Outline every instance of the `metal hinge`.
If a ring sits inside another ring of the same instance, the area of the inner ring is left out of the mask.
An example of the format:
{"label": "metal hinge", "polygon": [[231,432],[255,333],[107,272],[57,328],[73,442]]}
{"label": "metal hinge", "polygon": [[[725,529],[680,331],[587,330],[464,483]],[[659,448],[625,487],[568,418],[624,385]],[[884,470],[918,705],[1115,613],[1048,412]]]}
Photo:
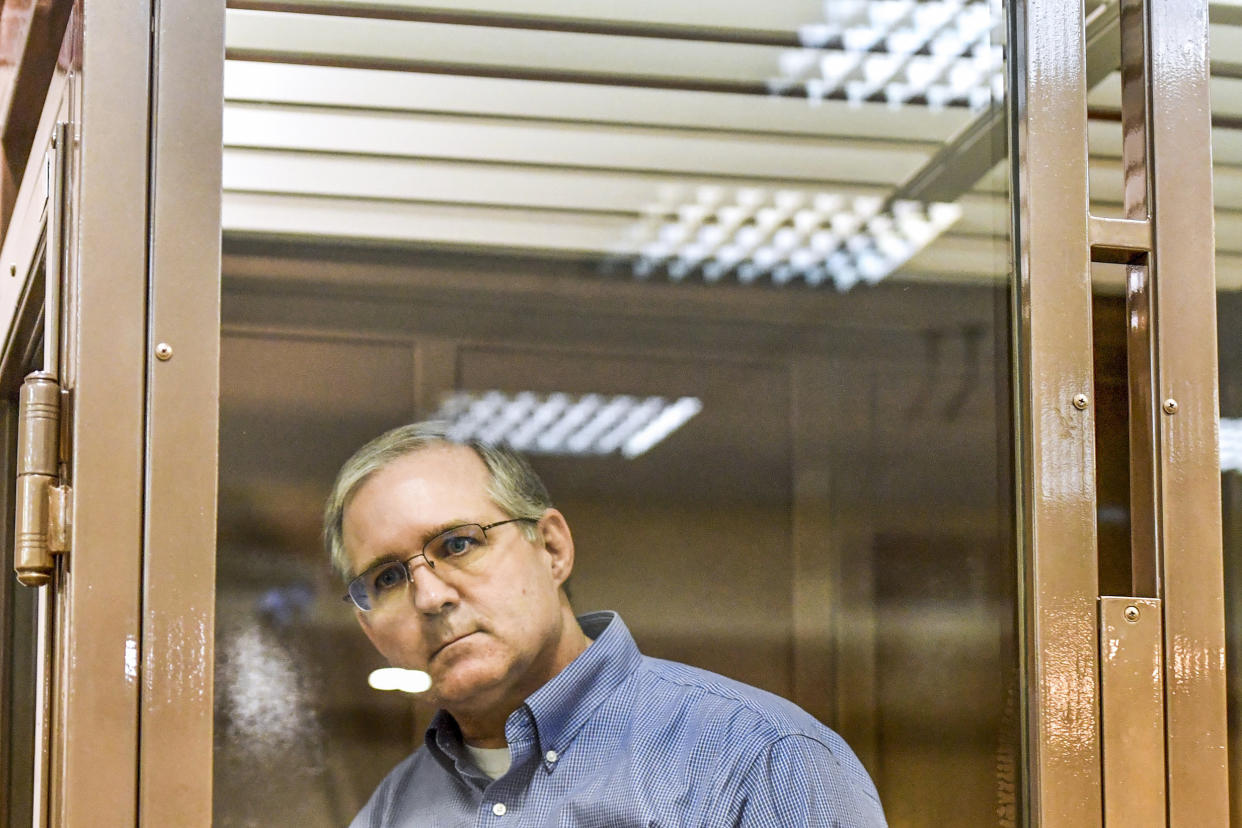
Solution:
{"label": "metal hinge", "polygon": [[53,554],[65,554],[70,548],[72,490],[62,482],[62,470],[68,467],[61,455],[62,411],[62,391],[59,380],[61,287],[63,283],[67,173],[72,135],[69,123],[57,123],[52,137],[51,174],[47,213],[43,358],[43,370],[30,373],[22,384],[19,402],[17,452],[17,488],[15,526],[14,567],[20,582],[31,587],[50,583],[54,569]]}
{"label": "metal hinge", "polygon": [[49,583],[53,567],[51,553],[68,551],[68,487],[59,486],[60,387],[54,375],[40,371],[27,375],[20,392],[17,451],[17,496],[15,526],[15,567],[19,581],[28,586],[39,586]]}

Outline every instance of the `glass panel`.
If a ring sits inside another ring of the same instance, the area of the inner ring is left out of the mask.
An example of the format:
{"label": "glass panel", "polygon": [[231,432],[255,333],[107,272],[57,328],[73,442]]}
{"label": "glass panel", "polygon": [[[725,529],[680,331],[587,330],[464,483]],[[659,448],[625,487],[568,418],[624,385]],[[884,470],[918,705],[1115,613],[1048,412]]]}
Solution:
{"label": "glass panel", "polygon": [[29,372],[43,368],[42,321],[38,311],[43,301],[46,259],[40,250],[30,277],[31,298],[18,312],[8,361],[13,366],[0,381],[0,481],[0,507],[4,522],[0,523],[0,668],[0,795],[0,824],[17,826],[34,824],[36,758],[43,746],[36,747],[36,720],[38,716],[38,675],[41,668],[39,635],[40,613],[48,611],[45,603],[41,608],[40,595],[47,587],[29,588],[18,583],[15,572],[14,530],[16,502],[18,400],[21,381]]}
{"label": "glass panel", "polygon": [[1227,649],[1231,824],[1242,824],[1242,730],[1242,63],[1237,62],[1242,49],[1242,11],[1230,4],[1211,5],[1210,46],[1212,61],[1212,99],[1217,301],[1219,344],[1222,487]]}
{"label": "glass panel", "polygon": [[[875,780],[893,826],[1020,824],[1019,683],[1011,390],[1011,256],[1000,6],[987,2],[695,3],[567,5],[551,0],[506,4],[465,1],[357,17],[230,10],[225,115],[224,274],[216,703],[215,820],[219,825],[345,825],[390,768],[419,744],[432,711],[424,696],[369,688],[368,674],[385,664],[361,634],[321,551],[319,513],[337,467],[363,440],[411,419],[492,411],[490,438],[524,444],[573,530],[578,553],[570,589],[575,610],[619,610],[645,653],[711,669],[790,698],[846,737]],[[582,422],[554,430],[572,408]]]}

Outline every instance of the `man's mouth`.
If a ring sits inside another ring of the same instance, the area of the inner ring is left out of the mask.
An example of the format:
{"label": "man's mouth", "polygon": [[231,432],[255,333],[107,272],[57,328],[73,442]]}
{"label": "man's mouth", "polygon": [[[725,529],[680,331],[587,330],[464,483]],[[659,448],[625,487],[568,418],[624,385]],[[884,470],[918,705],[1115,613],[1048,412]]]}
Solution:
{"label": "man's mouth", "polygon": [[457,643],[475,634],[476,631],[472,631],[455,637],[438,646],[431,654],[431,659],[435,658],[445,650]]}

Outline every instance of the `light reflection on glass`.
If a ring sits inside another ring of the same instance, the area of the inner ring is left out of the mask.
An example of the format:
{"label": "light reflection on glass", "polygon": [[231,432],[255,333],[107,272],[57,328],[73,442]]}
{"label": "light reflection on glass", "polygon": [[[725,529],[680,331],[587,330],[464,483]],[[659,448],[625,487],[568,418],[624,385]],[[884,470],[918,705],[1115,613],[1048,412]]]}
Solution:
{"label": "light reflection on glass", "polygon": [[374,689],[382,691],[400,691],[412,694],[424,692],[431,687],[431,678],[426,672],[418,670],[410,670],[401,668],[389,667],[375,670],[371,672],[368,678],[368,685]]}
{"label": "light reflection on glass", "polygon": [[630,248],[621,250],[622,257],[632,258],[633,275],[643,279],[664,270],[672,281],[681,281],[699,271],[706,282],[717,282],[731,273],[739,283],[750,284],[765,276],[779,286],[798,279],[814,287],[828,281],[844,292],[861,281],[872,285],[887,277],[947,231],[963,214],[959,204],[897,200],[887,205],[879,196],[860,196],[849,199],[835,193],[743,188],[731,194],[716,187],[699,188],[692,203],[676,203],[676,192],[662,193],[668,201],[644,209],[645,218],[630,230]]}
{"label": "light reflection on glass", "polygon": [[702,401],[693,397],[682,397],[671,401],[659,396],[641,398],[629,395],[588,394],[577,396],[562,393],[542,394],[523,392],[513,395],[494,390],[485,392],[459,392],[446,396],[434,418],[449,421],[449,435],[456,440],[476,440],[488,444],[507,444],[518,450],[533,454],[571,456],[603,456],[618,453],[629,460],[641,455],[669,436],[702,410]]}
{"label": "light reflection on glass", "polygon": [[1242,473],[1242,418],[1231,418],[1221,417],[1220,422],[1220,463],[1222,472],[1234,471]]}
{"label": "light reflection on glass", "polygon": [[952,0],[873,0],[869,3],[835,0],[823,3],[824,20],[801,26],[798,33],[801,48],[783,51],[779,59],[779,76],[767,83],[772,94],[805,93],[812,102],[843,97],[853,105],[879,99],[894,107],[919,102],[935,110],[964,105],[978,111],[1003,98],[1003,47],[999,44],[1002,13],[999,3]]}

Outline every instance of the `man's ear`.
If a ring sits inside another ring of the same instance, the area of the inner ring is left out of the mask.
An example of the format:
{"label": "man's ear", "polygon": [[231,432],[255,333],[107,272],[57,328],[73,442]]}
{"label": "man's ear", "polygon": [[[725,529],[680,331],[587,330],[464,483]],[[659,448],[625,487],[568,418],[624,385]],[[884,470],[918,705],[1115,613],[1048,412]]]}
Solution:
{"label": "man's ear", "polygon": [[539,520],[538,529],[542,537],[544,549],[549,556],[553,578],[558,586],[564,584],[572,572],[575,552],[571,531],[563,515],[556,509],[550,507]]}

